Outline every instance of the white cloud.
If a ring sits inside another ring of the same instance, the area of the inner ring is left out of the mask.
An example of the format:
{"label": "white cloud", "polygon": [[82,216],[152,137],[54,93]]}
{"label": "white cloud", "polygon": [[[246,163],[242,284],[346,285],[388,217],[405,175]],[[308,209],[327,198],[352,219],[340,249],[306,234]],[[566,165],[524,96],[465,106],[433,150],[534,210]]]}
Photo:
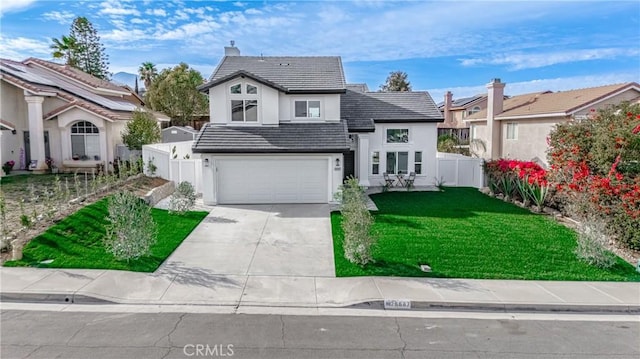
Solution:
{"label": "white cloud", "polygon": [[100,3],[101,9],[98,13],[102,15],[117,16],[126,16],[130,15],[135,16],[140,16],[140,12],[136,8],[132,6],[125,6],[121,1],[115,0],[108,0]]}
{"label": "white cloud", "polygon": [[234,2],[233,5],[239,7],[243,7],[247,6],[247,3],[243,2]]}
{"label": "white cloud", "polygon": [[129,22],[135,24],[151,24],[151,21],[147,20],[149,19],[134,18],[129,21]]}
{"label": "white cloud", "polygon": [[245,14],[250,15],[259,15],[263,13],[263,12],[257,9],[253,8],[248,8],[250,9],[244,10]]}
{"label": "white cloud", "polygon": [[142,30],[138,29],[114,29],[109,32],[101,36],[101,39],[109,41],[118,42],[132,42],[146,39],[150,36]]}
{"label": "white cloud", "polygon": [[184,40],[200,35],[204,34],[209,33],[222,27],[217,23],[213,21],[199,21],[201,22],[191,23],[185,24],[177,28],[171,30],[165,31],[159,31],[155,33],[153,37],[160,40]]}
{"label": "white cloud", "polygon": [[[507,82],[505,88],[505,94],[512,96],[517,95],[545,91],[549,90],[553,92],[600,86],[618,83],[630,82],[639,80],[637,73],[605,73],[607,74],[540,79],[511,83]],[[487,93],[486,84],[480,84],[476,86],[469,86],[445,88],[438,88],[428,90],[435,102],[443,101],[444,95],[447,91],[452,91],[454,99]]]}
{"label": "white cloud", "polygon": [[177,20],[187,20],[191,17],[185,11],[181,10],[176,10],[174,14],[173,18]]}
{"label": "white cloud", "polygon": [[39,57],[50,58],[51,54],[50,43],[47,41],[23,37],[9,38],[0,35],[0,47],[2,55],[0,56],[16,60],[22,60],[28,57]]}
{"label": "white cloud", "polygon": [[66,25],[71,23],[72,21],[76,16],[75,14],[67,11],[53,11],[42,14],[42,17],[46,20],[56,21],[61,24]]}
{"label": "white cloud", "polygon": [[0,17],[5,13],[12,12],[16,12],[26,8],[37,0],[2,0],[0,3]]}
{"label": "white cloud", "polygon": [[153,9],[149,9],[145,12],[147,15],[151,15],[156,16],[163,17],[167,16],[167,14],[165,10],[160,8],[155,8]]}
{"label": "white cloud", "polygon": [[510,70],[518,70],[544,67],[558,64],[583,61],[606,59],[611,59],[619,57],[636,56],[640,55],[640,50],[636,49],[616,48],[600,48],[596,49],[586,49],[568,50],[546,53],[519,53],[495,55],[488,58],[477,58],[461,59],[460,63],[464,66],[493,65],[507,65]]}

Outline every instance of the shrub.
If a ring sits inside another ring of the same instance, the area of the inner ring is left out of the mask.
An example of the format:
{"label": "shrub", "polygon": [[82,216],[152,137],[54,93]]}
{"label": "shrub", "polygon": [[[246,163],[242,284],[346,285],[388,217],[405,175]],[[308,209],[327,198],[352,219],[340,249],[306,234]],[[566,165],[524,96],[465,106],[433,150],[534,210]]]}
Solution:
{"label": "shrub", "polygon": [[169,206],[169,212],[182,215],[193,208],[195,204],[196,197],[195,190],[191,183],[186,181],[183,181],[178,184],[175,191],[172,195],[170,199]]}
{"label": "shrub", "polygon": [[344,234],[344,243],[343,245],[345,258],[352,263],[363,266],[372,261],[372,249],[376,241],[371,232],[373,221],[373,217],[367,209],[364,190],[359,184],[356,178],[350,176],[342,187],[341,197],[342,199],[342,227]]}
{"label": "shrub", "polygon": [[607,240],[607,236],[605,232],[605,224],[600,220],[593,217],[588,220],[583,220],[577,229],[578,235],[577,246],[575,252],[578,258],[593,266],[605,269],[612,267],[616,262],[617,257],[612,253],[606,249]]}
{"label": "shrub", "polygon": [[161,132],[157,122],[149,112],[144,112],[139,110],[135,110],[132,115],[132,120],[127,122],[126,126],[122,133],[121,132],[123,142],[130,150],[141,150],[143,145],[159,142],[161,138]]}
{"label": "shrub", "polygon": [[605,232],[627,247],[633,249],[640,249],[640,206],[640,175],[638,174],[640,153],[640,104],[631,105],[623,104],[592,112],[586,119],[559,124],[551,133],[549,139],[549,158],[551,166],[549,177],[556,185],[555,201],[559,203],[561,208],[568,208],[570,215],[598,218],[604,222]]}
{"label": "shrub", "polygon": [[536,163],[529,161],[523,161],[503,159],[489,161],[484,164],[486,172],[489,178],[489,186],[494,193],[502,193],[507,200],[517,194],[523,202],[531,201],[541,209],[545,202],[550,188],[549,184],[546,178],[546,171]]}
{"label": "shrub", "polygon": [[136,259],[149,253],[151,246],[156,242],[157,226],[151,215],[151,208],[131,192],[121,192],[113,195],[109,200],[109,215],[106,219],[111,223],[106,226],[107,231],[104,240],[105,248],[118,260],[127,260]]}

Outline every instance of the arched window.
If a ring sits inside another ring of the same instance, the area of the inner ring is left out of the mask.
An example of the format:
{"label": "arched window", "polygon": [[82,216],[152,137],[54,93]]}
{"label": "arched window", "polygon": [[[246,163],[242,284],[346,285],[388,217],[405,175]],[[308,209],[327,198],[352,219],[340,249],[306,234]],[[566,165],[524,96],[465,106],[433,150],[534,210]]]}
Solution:
{"label": "arched window", "polygon": [[480,111],[481,110],[480,106],[475,106],[467,112],[469,113],[467,114],[471,115],[475,113]]}
{"label": "arched window", "polygon": [[84,159],[96,159],[100,154],[99,129],[94,125],[87,121],[81,121],[74,124],[71,128],[71,140],[72,154],[74,158],[77,157]]}

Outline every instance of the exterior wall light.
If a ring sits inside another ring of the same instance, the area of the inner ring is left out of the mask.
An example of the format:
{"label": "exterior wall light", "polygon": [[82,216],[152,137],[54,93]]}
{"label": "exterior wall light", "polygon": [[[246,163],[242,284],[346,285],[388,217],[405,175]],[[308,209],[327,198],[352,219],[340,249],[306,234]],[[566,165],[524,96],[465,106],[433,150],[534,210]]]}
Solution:
{"label": "exterior wall light", "polygon": [[209,160],[210,159],[206,158],[204,160],[204,167],[209,167]]}

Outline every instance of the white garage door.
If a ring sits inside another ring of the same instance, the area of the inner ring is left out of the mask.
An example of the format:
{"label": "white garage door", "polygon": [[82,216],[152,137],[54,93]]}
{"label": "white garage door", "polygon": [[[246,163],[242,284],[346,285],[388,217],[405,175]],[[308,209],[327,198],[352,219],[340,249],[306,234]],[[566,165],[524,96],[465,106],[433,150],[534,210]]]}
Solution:
{"label": "white garage door", "polygon": [[299,159],[293,160],[281,159],[235,160],[219,160],[217,165],[218,191],[218,203],[225,204],[281,203],[326,203],[328,187],[328,163],[326,159]]}

